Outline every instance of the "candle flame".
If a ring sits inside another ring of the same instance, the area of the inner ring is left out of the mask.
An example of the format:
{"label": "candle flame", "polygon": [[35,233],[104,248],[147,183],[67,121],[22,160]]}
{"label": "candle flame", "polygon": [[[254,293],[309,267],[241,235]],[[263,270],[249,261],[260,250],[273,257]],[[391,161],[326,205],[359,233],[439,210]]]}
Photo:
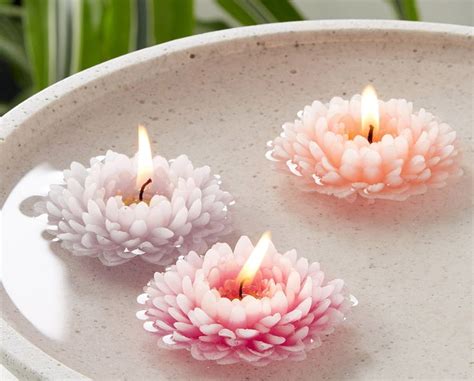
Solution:
{"label": "candle flame", "polygon": [[271,232],[267,230],[262,236],[240,271],[237,277],[237,283],[252,282],[261,265],[262,262],[268,250],[271,240]]}
{"label": "candle flame", "polygon": [[[372,142],[372,138],[374,138],[377,136],[379,128],[379,107],[377,95],[374,88],[370,85],[367,85],[362,94],[361,105],[361,132],[364,137],[368,138],[369,142]],[[372,134],[370,131],[372,128]]]}
{"label": "candle flame", "polygon": [[152,156],[149,138],[145,127],[139,124],[138,129],[138,147],[139,145],[138,154],[138,165],[136,183],[138,189],[140,189],[147,180],[152,178],[153,174],[153,165]]}

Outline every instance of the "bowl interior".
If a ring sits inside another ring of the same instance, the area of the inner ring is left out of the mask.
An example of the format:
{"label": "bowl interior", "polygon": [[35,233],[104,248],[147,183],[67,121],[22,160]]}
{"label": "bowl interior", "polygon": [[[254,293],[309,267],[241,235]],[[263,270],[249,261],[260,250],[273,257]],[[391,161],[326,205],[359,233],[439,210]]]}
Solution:
{"label": "bowl interior", "polygon": [[[464,37],[406,30],[324,29],[315,28],[262,34],[257,31],[244,37],[168,51],[165,45],[131,56],[124,66],[101,76],[106,65],[79,75],[22,106],[26,113],[35,101],[45,105],[19,123],[6,118],[15,130],[3,141],[1,154],[3,231],[3,318],[29,341],[60,362],[85,375],[97,379],[256,379],[269,380],[275,378],[310,380],[317,374],[321,379],[366,378],[468,378],[471,304],[472,154],[472,44]],[[302,363],[281,363],[260,369],[249,366],[219,366],[193,360],[187,352],[159,350],[155,338],[144,331],[135,316],[140,306],[134,301],[155,271],[163,269],[136,260],[114,268],[105,267],[95,259],[72,256],[45,237],[45,216],[36,216],[32,204],[48,190],[49,183],[61,181],[61,171],[74,160],[86,164],[90,158],[110,149],[132,155],[136,149],[136,127],[140,122],[148,128],[155,152],[170,158],[186,152],[196,165],[208,165],[223,178],[223,187],[232,192],[237,201],[233,211],[235,231],[226,240],[233,245],[242,233],[256,240],[264,230],[272,229],[275,244],[282,252],[295,247],[300,255],[321,263],[329,277],[342,277],[360,302],[344,325]],[[293,120],[297,111],[314,100],[328,101],[332,96],[351,97],[371,81],[382,99],[405,98],[414,102],[415,108],[425,108],[454,127],[463,146],[465,175],[456,183],[401,203],[378,201],[371,206],[362,201],[351,204],[337,199],[298,191],[287,176],[273,172],[264,155],[267,142],[279,134],[282,122]]]}

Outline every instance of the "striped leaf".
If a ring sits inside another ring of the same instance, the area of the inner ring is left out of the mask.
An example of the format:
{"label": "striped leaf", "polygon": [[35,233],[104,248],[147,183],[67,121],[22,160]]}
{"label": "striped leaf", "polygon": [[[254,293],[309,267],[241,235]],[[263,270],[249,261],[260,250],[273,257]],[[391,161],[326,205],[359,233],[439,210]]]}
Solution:
{"label": "striped leaf", "polygon": [[24,47],[22,28],[21,24],[18,20],[14,20],[0,14],[0,57],[6,62],[12,65],[23,72],[24,74],[29,72],[29,65]]}
{"label": "striped leaf", "polygon": [[304,19],[293,5],[287,0],[216,0],[219,5],[242,25],[252,25],[275,22],[294,21]]}
{"label": "striped leaf", "polygon": [[55,32],[55,18],[53,12],[55,0],[25,0],[24,3],[25,10],[24,25],[25,41],[30,64],[32,68],[32,73],[35,89],[39,90],[47,86],[53,82],[52,74],[55,68],[55,40],[54,36]]}
{"label": "striped leaf", "polygon": [[194,0],[149,0],[149,18],[151,37],[148,44],[153,44],[160,43],[187,36],[192,34],[194,30]]}
{"label": "striped leaf", "polygon": [[136,4],[136,0],[80,0],[73,14],[74,33],[73,62],[73,72],[84,69],[99,63],[126,53],[136,48],[137,19]]}
{"label": "striped leaf", "polygon": [[70,75],[71,71],[71,57],[72,35],[72,29],[71,25],[72,13],[74,9],[74,4],[75,0],[60,0],[56,2],[56,22],[57,20],[56,29],[56,80],[62,79]]}
{"label": "striped leaf", "polygon": [[397,15],[399,19],[403,20],[418,21],[420,20],[416,0],[389,0]]}
{"label": "striped leaf", "polygon": [[303,20],[302,16],[299,12],[289,1],[273,0],[261,0],[262,5],[265,6],[278,22],[292,21],[296,21]]}

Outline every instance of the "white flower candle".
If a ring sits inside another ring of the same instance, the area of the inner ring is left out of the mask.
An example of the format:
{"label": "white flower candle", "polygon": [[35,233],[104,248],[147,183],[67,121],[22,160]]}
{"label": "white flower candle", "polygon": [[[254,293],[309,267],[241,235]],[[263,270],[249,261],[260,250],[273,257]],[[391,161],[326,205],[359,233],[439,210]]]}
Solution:
{"label": "white flower candle", "polygon": [[66,249],[77,255],[97,257],[106,265],[115,265],[123,263],[137,256],[148,262],[165,265],[173,262],[180,254],[186,254],[191,250],[202,252],[222,235],[230,231],[229,207],[233,204],[233,196],[221,189],[219,177],[212,175],[209,167],[194,168],[187,156],[183,155],[169,161],[160,156],[152,157],[146,129],[139,127],[139,152],[132,158],[109,150],[105,156],[91,159],[89,168],[73,161],[70,169],[64,171],[64,184],[52,186],[44,205],[49,217],[50,230]]}

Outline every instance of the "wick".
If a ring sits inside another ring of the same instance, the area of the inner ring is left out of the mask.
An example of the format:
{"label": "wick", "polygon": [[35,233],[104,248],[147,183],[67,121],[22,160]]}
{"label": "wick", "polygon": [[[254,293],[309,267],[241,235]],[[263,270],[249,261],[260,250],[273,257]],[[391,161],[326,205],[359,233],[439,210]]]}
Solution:
{"label": "wick", "polygon": [[369,127],[368,139],[367,137],[369,143],[372,143],[373,139],[373,135],[374,127],[375,126],[371,125]]}
{"label": "wick", "polygon": [[239,298],[242,299],[243,295],[243,288],[244,282],[243,280],[240,284],[239,289]]}
{"label": "wick", "polygon": [[143,196],[146,186],[152,182],[152,179],[151,178],[147,180],[142,186],[139,193],[139,201],[143,201]]}

